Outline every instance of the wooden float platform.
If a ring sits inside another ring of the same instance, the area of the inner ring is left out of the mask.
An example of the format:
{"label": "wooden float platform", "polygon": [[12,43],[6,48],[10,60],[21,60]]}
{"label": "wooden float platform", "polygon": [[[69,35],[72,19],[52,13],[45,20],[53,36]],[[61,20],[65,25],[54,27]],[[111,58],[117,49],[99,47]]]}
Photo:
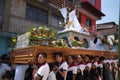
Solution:
{"label": "wooden float platform", "polygon": [[36,57],[39,52],[46,52],[48,57],[47,56],[47,60],[50,64],[50,62],[55,62],[55,57],[53,53],[58,52],[63,52],[63,55],[66,56],[70,54],[74,54],[75,55],[80,54],[85,55],[87,54],[95,56],[104,56],[106,58],[112,58],[117,57],[117,52],[106,51],[94,50],[83,49],[77,48],[78,49],[74,48],[76,49],[64,47],[57,47],[43,46],[30,46],[32,47],[22,48],[11,50],[10,54],[10,58],[12,62],[12,63],[17,64],[28,64],[28,62],[35,63],[37,63],[37,57]]}

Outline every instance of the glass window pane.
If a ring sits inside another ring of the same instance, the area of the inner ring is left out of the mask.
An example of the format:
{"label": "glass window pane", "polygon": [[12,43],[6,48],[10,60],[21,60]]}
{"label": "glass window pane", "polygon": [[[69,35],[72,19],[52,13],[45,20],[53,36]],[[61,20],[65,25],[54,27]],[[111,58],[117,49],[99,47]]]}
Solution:
{"label": "glass window pane", "polygon": [[4,8],[5,4],[5,0],[0,0],[0,29],[2,29],[3,19]]}
{"label": "glass window pane", "polygon": [[26,18],[29,19],[37,21],[43,23],[47,24],[48,22],[48,12],[38,8],[30,5],[28,4],[27,3],[26,14]]}
{"label": "glass window pane", "polygon": [[37,21],[39,21],[39,22],[47,24],[48,20],[48,16],[47,12],[42,10],[38,10]]}
{"label": "glass window pane", "polygon": [[50,24],[53,26],[60,27],[61,25],[60,26],[59,22],[63,23],[64,21],[65,20],[61,17],[55,16],[57,15],[52,15],[51,18],[50,22],[51,20]]}
{"label": "glass window pane", "polygon": [[51,22],[49,23],[53,26],[57,26],[57,19],[53,16],[51,16],[51,21],[50,19]]}
{"label": "glass window pane", "polygon": [[0,0],[0,14],[3,14],[4,8],[4,3],[5,1],[4,0]]}
{"label": "glass window pane", "polygon": [[91,20],[87,18],[86,21],[86,26],[91,27],[92,27],[92,23]]}
{"label": "glass window pane", "polygon": [[3,5],[5,1],[6,0],[0,0],[0,5]]}
{"label": "glass window pane", "polygon": [[3,20],[3,16],[0,16],[0,29],[2,29]]}
{"label": "glass window pane", "polygon": [[26,18],[34,20],[36,20],[37,13],[35,11],[28,9],[27,8],[26,14]]}

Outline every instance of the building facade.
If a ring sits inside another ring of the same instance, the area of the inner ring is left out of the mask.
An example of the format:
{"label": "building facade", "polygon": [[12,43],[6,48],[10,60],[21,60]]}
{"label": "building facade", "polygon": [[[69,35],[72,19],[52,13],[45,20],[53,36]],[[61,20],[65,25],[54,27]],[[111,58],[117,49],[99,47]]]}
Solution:
{"label": "building facade", "polygon": [[118,40],[118,25],[114,22],[106,22],[108,23],[97,24],[97,31],[99,31],[101,35],[105,37],[107,39],[110,37],[114,39],[114,40]]}
{"label": "building facade", "polygon": [[77,6],[77,12],[78,18],[81,24],[86,25],[89,27],[94,26],[96,26],[96,20],[101,19],[102,15],[103,17],[104,15],[101,11],[101,0],[65,0],[0,0],[0,54],[8,53],[8,52],[14,45],[11,41],[12,38],[17,36],[18,35],[26,32],[29,31],[30,27],[38,27],[42,25],[45,25],[49,27],[53,27],[57,30],[63,29],[62,28],[59,22],[63,22],[64,20],[60,13],[59,9],[63,7],[63,6],[68,7],[72,10],[76,8]]}

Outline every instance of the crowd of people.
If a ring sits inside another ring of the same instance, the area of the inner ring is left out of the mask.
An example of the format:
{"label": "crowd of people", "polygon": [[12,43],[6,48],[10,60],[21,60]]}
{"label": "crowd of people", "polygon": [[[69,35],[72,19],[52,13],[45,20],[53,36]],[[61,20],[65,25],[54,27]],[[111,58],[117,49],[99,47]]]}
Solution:
{"label": "crowd of people", "polygon": [[56,52],[55,54],[55,58],[56,62],[50,63],[47,62],[47,54],[44,52],[40,52],[37,57],[38,59],[38,64],[20,65],[16,65],[16,67],[11,66],[8,61],[10,60],[3,57],[5,56],[1,56],[0,59],[0,80],[118,80],[118,73],[120,70],[120,65],[118,63],[118,59],[107,59],[102,56],[98,56],[82,55],[81,54],[75,55],[68,55],[65,57],[62,52]]}

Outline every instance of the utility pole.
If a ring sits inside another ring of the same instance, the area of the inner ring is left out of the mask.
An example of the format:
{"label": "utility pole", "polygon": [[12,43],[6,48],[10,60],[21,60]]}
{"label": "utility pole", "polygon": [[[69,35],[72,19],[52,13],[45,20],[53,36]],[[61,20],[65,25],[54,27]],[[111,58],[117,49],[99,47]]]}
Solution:
{"label": "utility pole", "polygon": [[66,0],[64,0],[63,3],[63,7],[67,6],[66,5]]}
{"label": "utility pole", "polygon": [[75,2],[75,6],[77,18],[79,18],[79,10],[81,7],[81,0],[76,0]]}
{"label": "utility pole", "polygon": [[[118,46],[118,55],[119,67],[120,65],[120,5],[119,6],[119,22],[118,31],[119,29],[118,38],[118,43],[119,41]],[[120,80],[120,71],[118,71],[118,80]],[[120,4],[120,2],[118,3]]]}

